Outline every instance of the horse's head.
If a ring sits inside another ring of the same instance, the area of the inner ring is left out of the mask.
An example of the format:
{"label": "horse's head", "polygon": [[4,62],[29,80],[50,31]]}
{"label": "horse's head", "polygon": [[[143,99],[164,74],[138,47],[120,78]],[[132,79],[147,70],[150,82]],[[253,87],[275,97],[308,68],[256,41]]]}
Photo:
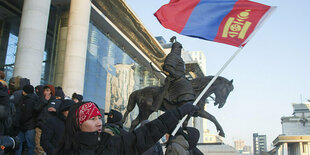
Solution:
{"label": "horse's head", "polygon": [[215,96],[216,96],[215,99],[214,106],[219,105],[218,108],[222,108],[225,105],[226,101],[227,98],[229,94],[234,88],[232,82],[233,84],[233,80],[230,81],[226,80],[224,81],[223,79],[223,82],[222,82],[217,85],[216,84],[216,88],[214,92]]}

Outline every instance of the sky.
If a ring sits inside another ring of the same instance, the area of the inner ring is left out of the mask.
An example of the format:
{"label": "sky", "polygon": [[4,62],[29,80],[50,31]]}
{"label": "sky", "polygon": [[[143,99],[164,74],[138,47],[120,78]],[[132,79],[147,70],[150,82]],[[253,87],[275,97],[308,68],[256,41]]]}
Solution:
{"label": "sky", "polygon": [[[296,1],[288,0],[254,0],[257,2],[272,6],[277,6],[276,10],[255,35],[225,70],[221,75],[228,79],[234,79],[234,90],[230,94],[224,107],[219,109],[211,104],[208,105],[208,111],[215,116],[224,129],[226,135],[224,142],[233,146],[233,141],[241,139],[244,140],[246,145],[252,145],[252,139],[253,133],[259,133],[267,136],[267,145],[269,150],[272,142],[278,135],[282,133],[281,117],[286,116],[291,116],[293,112],[292,103],[297,103],[306,102],[310,97],[310,70],[309,66],[310,52],[310,22],[309,18],[310,14],[310,1],[306,0],[300,0]],[[176,36],[178,40],[186,51],[203,51],[207,59],[207,75],[215,75],[229,58],[237,49],[236,47],[214,42],[183,36],[161,26],[153,14],[163,5],[168,3],[170,0],[125,0],[153,36],[163,36],[167,42],[172,36]],[[216,134],[215,126],[209,121],[208,126],[212,133]]]}

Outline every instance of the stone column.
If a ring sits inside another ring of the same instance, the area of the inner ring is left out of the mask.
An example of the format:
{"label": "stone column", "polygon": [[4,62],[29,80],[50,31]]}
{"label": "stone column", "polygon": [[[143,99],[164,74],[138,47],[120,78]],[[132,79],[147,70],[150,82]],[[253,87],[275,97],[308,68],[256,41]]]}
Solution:
{"label": "stone column", "polygon": [[303,147],[302,142],[299,142],[299,154],[302,155],[303,153]]}
{"label": "stone column", "polygon": [[65,59],[64,67],[63,84],[63,89],[65,93],[70,96],[72,93],[76,92],[80,94],[83,94],[85,70],[87,47],[88,33],[90,16],[91,2],[88,0],[71,0],[69,16],[68,29],[67,41]]}
{"label": "stone column", "polygon": [[25,77],[30,79],[31,84],[35,86],[39,84],[41,79],[42,64],[44,51],[46,36],[51,0],[25,0],[23,6],[21,21],[19,32],[17,50],[15,61],[14,72],[13,76],[20,76]]}
{"label": "stone column", "polygon": [[[62,86],[63,80],[64,69],[64,65],[66,49],[67,38],[68,30],[68,21],[69,11],[66,11],[62,12],[60,24],[59,33],[59,37],[57,41],[57,60],[55,72],[55,83],[54,81],[55,86]],[[67,94],[70,96],[71,96],[71,94]]]}
{"label": "stone column", "polygon": [[288,144],[287,143],[283,143],[283,155],[288,155]]}

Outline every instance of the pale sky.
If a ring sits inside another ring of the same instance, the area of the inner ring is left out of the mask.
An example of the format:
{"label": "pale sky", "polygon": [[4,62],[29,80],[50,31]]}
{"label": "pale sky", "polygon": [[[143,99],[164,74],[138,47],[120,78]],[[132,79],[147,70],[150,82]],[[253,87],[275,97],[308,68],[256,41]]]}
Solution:
{"label": "pale sky", "polygon": [[[267,144],[269,149],[272,142],[278,135],[282,133],[281,116],[291,116],[293,111],[292,103],[306,102],[310,97],[310,71],[309,67],[310,51],[310,15],[310,0],[254,0],[257,2],[273,6],[277,6],[277,9],[248,43],[241,52],[221,75],[229,79],[234,79],[234,90],[228,98],[226,104],[222,109],[218,109],[211,104],[208,106],[209,112],[215,116],[224,129],[226,136],[224,142],[233,146],[233,140],[243,139],[247,145],[252,145],[252,134],[256,132],[267,135]],[[128,4],[145,25],[152,35],[157,36],[162,36],[168,41],[171,36],[177,36],[177,40],[182,43],[185,50],[190,51],[203,51],[207,58],[207,75],[215,75],[232,54],[238,49],[236,47],[180,35],[161,26],[153,14],[163,5],[168,3],[170,0],[126,0]],[[214,125],[210,122],[208,126],[212,133],[216,133]]]}

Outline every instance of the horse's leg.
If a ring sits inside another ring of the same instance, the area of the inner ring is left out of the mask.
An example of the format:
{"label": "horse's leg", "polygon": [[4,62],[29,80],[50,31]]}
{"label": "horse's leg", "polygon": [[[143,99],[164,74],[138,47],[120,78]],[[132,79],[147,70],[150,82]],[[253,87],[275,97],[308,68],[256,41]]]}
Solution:
{"label": "horse's leg", "polygon": [[136,91],[132,93],[129,97],[127,108],[127,109],[122,120],[122,124],[123,123],[125,122],[127,118],[129,113],[135,108],[136,103],[135,99],[137,91],[136,93]]}
{"label": "horse's leg", "polygon": [[130,132],[134,130],[138,124],[140,124],[143,120],[147,120],[152,112],[148,110],[147,110],[143,112],[139,111],[139,113],[137,117],[133,122],[132,120],[131,126],[129,132],[130,130]]}
{"label": "horse's leg", "polygon": [[137,117],[131,122],[131,126],[130,127],[129,132],[133,131],[136,127],[142,120],[142,115],[141,111],[140,111]]}
{"label": "horse's leg", "polygon": [[217,131],[219,131],[219,135],[223,137],[225,137],[225,134],[221,126],[218,122],[214,116],[204,110],[200,110],[202,111],[199,111],[199,115],[200,117],[205,118],[209,120],[215,124]]}

